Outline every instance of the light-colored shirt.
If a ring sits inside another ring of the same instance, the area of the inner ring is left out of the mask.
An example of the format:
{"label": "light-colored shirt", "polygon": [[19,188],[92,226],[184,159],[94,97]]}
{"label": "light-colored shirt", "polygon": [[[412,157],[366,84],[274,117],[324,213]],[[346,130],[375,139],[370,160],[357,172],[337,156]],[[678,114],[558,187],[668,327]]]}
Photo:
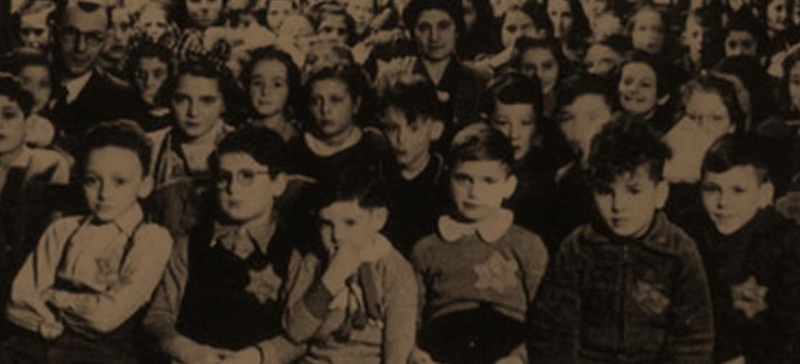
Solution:
{"label": "light-colored shirt", "polygon": [[[34,332],[41,332],[42,328],[65,325],[76,325],[75,330],[105,333],[112,331],[124,323],[148,302],[161,277],[172,249],[172,239],[167,230],[155,224],[142,223],[143,215],[141,208],[137,205],[114,221],[102,224],[93,223],[91,218],[77,216],[64,218],[56,221],[44,233],[35,251],[29,256],[13,283],[10,301],[7,310],[9,320],[19,326]],[[56,281],[66,282],[70,289],[56,288]],[[72,318],[66,324],[60,320],[61,316]],[[57,309],[51,310],[48,303]]]}

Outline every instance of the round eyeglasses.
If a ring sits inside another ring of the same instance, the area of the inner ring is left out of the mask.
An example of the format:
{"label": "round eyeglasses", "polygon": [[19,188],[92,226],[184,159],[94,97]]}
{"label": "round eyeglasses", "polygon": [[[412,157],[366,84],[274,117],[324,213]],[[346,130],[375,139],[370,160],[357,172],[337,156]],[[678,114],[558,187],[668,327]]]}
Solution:
{"label": "round eyeglasses", "polygon": [[215,182],[218,188],[223,189],[228,187],[234,181],[241,186],[251,186],[255,180],[256,176],[269,174],[267,170],[257,171],[250,169],[243,169],[234,173],[227,171],[220,171],[215,176]]}

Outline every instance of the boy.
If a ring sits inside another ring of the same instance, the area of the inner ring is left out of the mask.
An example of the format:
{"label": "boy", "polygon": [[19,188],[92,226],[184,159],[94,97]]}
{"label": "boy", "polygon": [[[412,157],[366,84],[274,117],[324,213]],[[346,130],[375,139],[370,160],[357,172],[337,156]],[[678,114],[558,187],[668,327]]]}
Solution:
{"label": "boy", "polygon": [[546,209],[549,209],[550,217],[544,225],[548,227],[540,231],[546,242],[550,243],[549,251],[554,254],[558,251],[558,244],[575,228],[591,220],[592,193],[586,182],[586,173],[591,142],[593,137],[613,118],[615,103],[611,85],[600,76],[582,75],[564,80],[558,94],[558,109],[554,118],[561,135],[551,140],[564,141],[566,145],[550,146],[559,153],[563,147],[564,151],[552,159],[561,164],[556,169],[554,178],[555,190]]}
{"label": "boy", "polygon": [[163,272],[172,247],[172,239],[164,228],[145,221],[138,201],[149,194],[151,186],[148,167],[151,147],[143,131],[132,121],[101,123],[89,131],[77,156],[77,170],[81,174],[89,215],[68,217],[56,221],[47,229],[34,252],[28,257],[12,285],[11,297],[6,312],[13,325],[11,338],[0,347],[0,363],[123,363],[136,362],[134,335],[138,326],[137,313],[148,301]]}
{"label": "boy", "polygon": [[490,87],[487,112],[490,124],[509,138],[514,149],[514,171],[519,183],[515,191],[508,201],[508,206],[514,213],[516,223],[528,230],[535,231],[545,228],[543,224],[550,211],[543,207],[555,187],[553,177],[555,167],[542,147],[541,126],[543,101],[540,81],[535,75],[530,78],[514,73],[500,75]]}
{"label": "boy", "polygon": [[244,363],[291,362],[303,349],[292,345],[282,336],[281,321],[285,298],[285,285],[293,241],[278,222],[277,212],[274,208],[275,198],[282,194],[286,186],[286,146],[279,135],[263,127],[247,126],[228,135],[219,144],[216,154],[212,156],[211,165],[216,185],[217,212],[198,224],[187,236],[178,238],[162,282],[157,289],[143,323],[144,331],[154,338],[160,351],[179,363],[214,363],[227,359]]}
{"label": "boy", "polygon": [[9,77],[0,77],[0,308],[5,306],[11,282],[27,256],[33,248],[40,235],[52,221],[51,216],[55,208],[52,202],[57,190],[65,187],[69,179],[69,167],[67,161],[55,152],[41,149],[31,149],[26,144],[29,129],[27,121],[31,114],[34,102],[31,94],[24,90],[22,85]]}
{"label": "boy", "polygon": [[451,195],[454,208],[451,213],[440,217],[436,234],[429,235],[419,242],[412,253],[412,259],[418,278],[422,311],[418,345],[420,349],[415,352],[413,360],[418,363],[432,360],[444,363],[494,363],[501,359],[505,363],[526,363],[527,356],[523,341],[526,334],[524,325],[528,304],[533,301],[547,264],[548,254],[544,245],[538,236],[513,224],[514,214],[501,206],[514,192],[518,181],[512,171],[514,153],[510,141],[499,131],[485,124],[472,124],[455,135],[447,161],[450,172]]}
{"label": "boy", "polygon": [[659,212],[668,195],[668,185],[662,177],[663,164],[671,152],[644,123],[633,122],[612,122],[592,142],[588,174],[593,187],[593,195],[598,216],[591,222],[578,228],[566,238],[546,278],[532,312],[532,335],[528,345],[533,363],[635,362],[640,363],[707,363],[711,357],[713,327],[710,297],[700,256],[691,238]]}
{"label": "boy", "polygon": [[362,363],[405,364],[414,345],[417,311],[417,289],[412,267],[380,232],[386,221],[388,213],[385,194],[378,178],[364,173],[360,168],[344,170],[334,184],[320,186],[318,215],[320,244],[310,249],[299,259],[293,260],[288,309],[284,315],[284,329],[295,343],[309,343],[309,350],[299,363],[357,364]]}
{"label": "boy", "polygon": [[393,192],[389,207],[392,213],[388,219],[384,234],[404,256],[409,257],[415,243],[434,230],[442,200],[444,180],[443,157],[431,149],[431,144],[440,138],[443,132],[444,124],[434,89],[423,77],[418,78],[400,81],[385,91],[381,97],[381,124],[394,156],[393,160],[382,163],[382,171]]}
{"label": "boy", "polygon": [[780,363],[800,363],[800,289],[800,234],[794,225],[778,216],[771,205],[774,190],[763,152],[752,137],[728,135],[715,142],[706,155],[702,169],[702,199],[709,218],[701,241],[715,306],[715,362]]}

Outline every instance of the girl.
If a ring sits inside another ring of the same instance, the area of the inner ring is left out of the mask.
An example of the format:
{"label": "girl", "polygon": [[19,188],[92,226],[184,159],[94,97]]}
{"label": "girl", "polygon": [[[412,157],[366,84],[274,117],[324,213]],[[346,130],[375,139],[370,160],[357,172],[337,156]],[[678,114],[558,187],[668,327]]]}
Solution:
{"label": "girl", "polygon": [[223,16],[223,9],[227,0],[184,0],[178,2],[175,10],[172,15],[174,21],[183,29],[191,28],[204,30],[212,26],[221,24]]}
{"label": "girl", "polygon": [[641,7],[634,12],[629,21],[628,28],[633,48],[654,55],[658,55],[662,54],[665,48],[665,37],[666,27],[665,20],[661,13],[653,7],[645,5]]}
{"label": "girl", "polygon": [[320,3],[320,6],[312,8],[311,19],[315,26],[316,33],[320,41],[329,41],[338,44],[352,46],[357,41],[355,20],[344,10],[326,3]]}
{"label": "girl", "polygon": [[252,53],[250,62],[246,64],[240,77],[241,84],[245,86],[249,96],[250,115],[249,122],[264,126],[276,132],[287,142],[299,136],[297,129],[296,115],[299,109],[300,89],[300,71],[288,54],[273,47],[259,49]]}
{"label": "girl", "polygon": [[563,66],[565,62],[557,45],[551,41],[534,39],[527,37],[522,37],[515,43],[516,53],[516,57],[511,61],[510,65],[526,77],[537,76],[541,83],[543,98],[543,104],[542,111],[544,117],[548,118],[552,117],[556,106],[556,92],[559,81],[567,72]]}
{"label": "girl", "polygon": [[139,113],[134,119],[140,124],[145,131],[150,132],[166,127],[169,123],[169,110],[164,99],[162,87],[174,72],[172,59],[173,55],[166,47],[146,42],[132,51],[126,67],[129,81],[139,96],[138,107],[132,108]]}
{"label": "girl", "polygon": [[643,52],[635,52],[630,57],[621,67],[618,82],[619,103],[623,112],[630,117],[651,123],[659,131],[663,133],[673,125],[668,113],[669,105],[668,105],[675,80],[675,75],[669,73],[670,69],[653,56]]}
{"label": "girl", "polygon": [[792,20],[790,15],[790,11],[793,7],[791,0],[768,0],[759,2],[759,14],[768,39],[767,56],[771,55],[786,49],[798,40],[796,29],[792,24]]}
{"label": "girl", "polygon": [[262,18],[266,27],[273,32],[277,34],[284,22],[290,15],[297,14],[298,10],[296,4],[293,0],[268,0],[266,3],[265,14]]}
{"label": "girl", "polygon": [[579,62],[585,49],[587,39],[591,34],[591,29],[588,21],[578,0],[545,0],[543,5],[547,15],[545,22],[545,28],[550,30],[552,37],[560,42],[560,45],[565,58],[571,62]]}
{"label": "girl", "polygon": [[237,110],[236,101],[241,99],[239,89],[230,73],[204,62],[189,62],[180,67],[175,78],[165,85],[165,91],[169,98],[170,108],[174,118],[174,125],[148,134],[153,142],[153,154],[152,169],[156,192],[153,197],[154,217],[174,233],[179,234],[185,233],[194,225],[197,211],[197,196],[202,193],[209,176],[208,158],[215,149],[217,142],[233,129],[226,122],[232,120],[232,111]]}
{"label": "girl", "polygon": [[379,132],[361,128],[367,101],[368,84],[365,76],[358,66],[350,65],[340,65],[321,68],[310,75],[305,85],[304,98],[308,102],[307,107],[309,124],[305,126],[303,136],[290,145],[296,160],[295,166],[300,168],[299,172],[313,178],[322,183],[332,180],[346,166],[352,164],[360,164],[369,170],[376,166],[386,150],[385,144]]}

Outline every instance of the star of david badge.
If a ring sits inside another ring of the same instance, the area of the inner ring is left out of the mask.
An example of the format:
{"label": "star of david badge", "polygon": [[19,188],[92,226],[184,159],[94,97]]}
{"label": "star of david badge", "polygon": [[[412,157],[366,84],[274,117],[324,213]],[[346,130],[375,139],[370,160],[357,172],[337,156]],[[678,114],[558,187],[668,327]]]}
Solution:
{"label": "star of david badge", "polygon": [[640,280],[636,282],[636,286],[631,295],[641,309],[651,315],[660,315],[664,313],[669,306],[670,300],[656,287],[649,283]]}
{"label": "star of david badge", "polygon": [[278,297],[278,291],[281,284],[282,280],[275,272],[272,265],[268,265],[261,270],[252,270],[248,271],[249,279],[249,283],[245,289],[245,291],[251,294],[262,304],[266,303],[269,300],[275,301]]}
{"label": "star of david badge", "polygon": [[517,273],[518,271],[518,264],[512,259],[505,260],[499,253],[493,253],[489,259],[473,268],[479,279],[475,283],[475,288],[480,289],[491,289],[502,294],[506,288],[511,287],[518,283]]}
{"label": "star of david badge", "polygon": [[759,284],[757,279],[751,275],[743,282],[737,285],[731,286],[731,290],[734,308],[743,312],[748,319],[752,319],[758,314],[766,310],[768,306],[765,300],[768,291],[768,287]]}

